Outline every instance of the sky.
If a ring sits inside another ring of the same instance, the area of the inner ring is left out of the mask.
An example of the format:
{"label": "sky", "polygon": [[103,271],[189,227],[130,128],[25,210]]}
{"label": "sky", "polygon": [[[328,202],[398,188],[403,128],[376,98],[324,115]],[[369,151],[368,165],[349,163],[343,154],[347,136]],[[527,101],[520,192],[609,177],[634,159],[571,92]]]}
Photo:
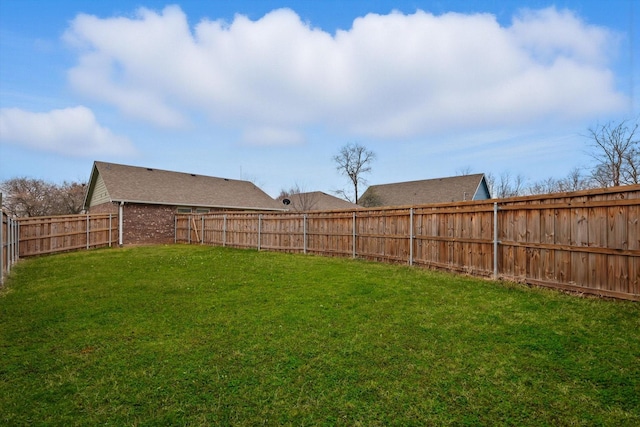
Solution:
{"label": "sky", "polygon": [[470,1],[343,1],[162,1],[0,0],[0,181],[22,176],[58,183],[88,180],[94,160],[251,181],[274,197],[289,187],[329,193],[350,188],[349,180],[338,172],[333,158],[345,144],[358,143],[377,154],[370,173],[364,176],[370,185],[453,176],[464,172],[520,175],[529,182],[564,177],[574,168],[590,168],[588,129],[613,121],[636,120],[640,115],[640,0]]}

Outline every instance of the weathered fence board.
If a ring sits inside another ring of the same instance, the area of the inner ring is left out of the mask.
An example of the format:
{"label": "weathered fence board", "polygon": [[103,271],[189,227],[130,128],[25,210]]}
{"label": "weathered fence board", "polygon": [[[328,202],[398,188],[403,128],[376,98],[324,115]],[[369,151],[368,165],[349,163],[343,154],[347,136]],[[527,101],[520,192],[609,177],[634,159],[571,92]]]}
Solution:
{"label": "weathered fence board", "polygon": [[25,257],[75,250],[111,246],[118,243],[118,215],[106,214],[91,214],[89,215],[71,215],[48,217],[34,217],[17,219],[19,226],[19,257]]}
{"label": "weathered fence board", "polygon": [[0,240],[0,283],[2,283],[6,274],[10,272],[12,266],[19,258],[24,257],[108,246],[118,243],[118,215],[103,214],[75,215],[44,217],[14,218],[10,217],[3,211],[1,215]]}
{"label": "weathered fence board", "polygon": [[[497,264],[497,277],[539,285],[640,301],[640,185],[623,187],[508,199],[423,206],[298,213],[263,213],[233,212],[176,216],[176,242],[197,243],[336,256],[343,256],[445,269],[482,276],[494,275],[494,260]],[[494,242],[494,218],[497,222],[498,241]],[[494,214],[494,203],[498,208]]]}

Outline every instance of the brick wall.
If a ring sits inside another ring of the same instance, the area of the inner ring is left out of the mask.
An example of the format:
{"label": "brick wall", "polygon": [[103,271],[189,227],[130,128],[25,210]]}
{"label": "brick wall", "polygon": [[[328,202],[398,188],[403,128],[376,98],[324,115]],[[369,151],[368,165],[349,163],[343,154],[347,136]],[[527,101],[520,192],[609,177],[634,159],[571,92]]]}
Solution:
{"label": "brick wall", "polygon": [[118,214],[118,204],[116,203],[104,203],[99,205],[93,206],[89,208],[89,213],[95,213],[99,214],[104,213],[109,214]]}
{"label": "brick wall", "polygon": [[123,244],[153,244],[174,243],[174,220],[175,208],[171,206],[136,204],[125,204],[123,218]]}
{"label": "brick wall", "polygon": [[[137,204],[125,203],[123,210],[123,244],[161,244],[174,242],[174,221],[175,207],[171,206]],[[90,207],[90,213],[110,213],[118,215],[119,207],[118,203],[105,203]]]}

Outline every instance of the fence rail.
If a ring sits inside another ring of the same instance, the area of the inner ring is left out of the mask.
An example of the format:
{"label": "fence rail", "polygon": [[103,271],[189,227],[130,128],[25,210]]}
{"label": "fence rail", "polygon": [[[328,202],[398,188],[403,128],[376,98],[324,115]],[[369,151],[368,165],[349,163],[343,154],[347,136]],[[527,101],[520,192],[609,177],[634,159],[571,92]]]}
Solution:
{"label": "fence rail", "polygon": [[1,215],[0,240],[0,285],[4,283],[4,279],[10,272],[12,267],[21,257],[25,257],[84,249],[111,246],[118,243],[118,216],[111,214],[91,214],[42,217],[14,218],[2,211]]}
{"label": "fence rail", "polygon": [[110,246],[118,243],[118,216],[111,214],[84,214],[82,215],[71,215],[48,217],[18,218],[17,222],[19,227],[19,256],[24,257],[76,250]]}
{"label": "fence rail", "polygon": [[430,267],[581,292],[640,301],[640,185],[606,189],[486,201],[380,209],[298,213],[227,213],[175,215],[175,242],[192,243],[349,257]]}

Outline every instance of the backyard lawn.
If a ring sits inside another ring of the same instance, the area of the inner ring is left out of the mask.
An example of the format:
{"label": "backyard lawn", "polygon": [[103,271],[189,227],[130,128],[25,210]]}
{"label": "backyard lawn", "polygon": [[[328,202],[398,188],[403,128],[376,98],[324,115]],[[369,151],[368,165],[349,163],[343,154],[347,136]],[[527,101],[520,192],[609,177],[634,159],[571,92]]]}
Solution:
{"label": "backyard lawn", "polygon": [[96,250],[21,260],[0,291],[0,425],[136,425],[339,425],[354,426],[399,425],[567,425],[640,426],[640,303],[571,296],[554,291],[411,268],[351,260],[200,246],[173,245]]}

